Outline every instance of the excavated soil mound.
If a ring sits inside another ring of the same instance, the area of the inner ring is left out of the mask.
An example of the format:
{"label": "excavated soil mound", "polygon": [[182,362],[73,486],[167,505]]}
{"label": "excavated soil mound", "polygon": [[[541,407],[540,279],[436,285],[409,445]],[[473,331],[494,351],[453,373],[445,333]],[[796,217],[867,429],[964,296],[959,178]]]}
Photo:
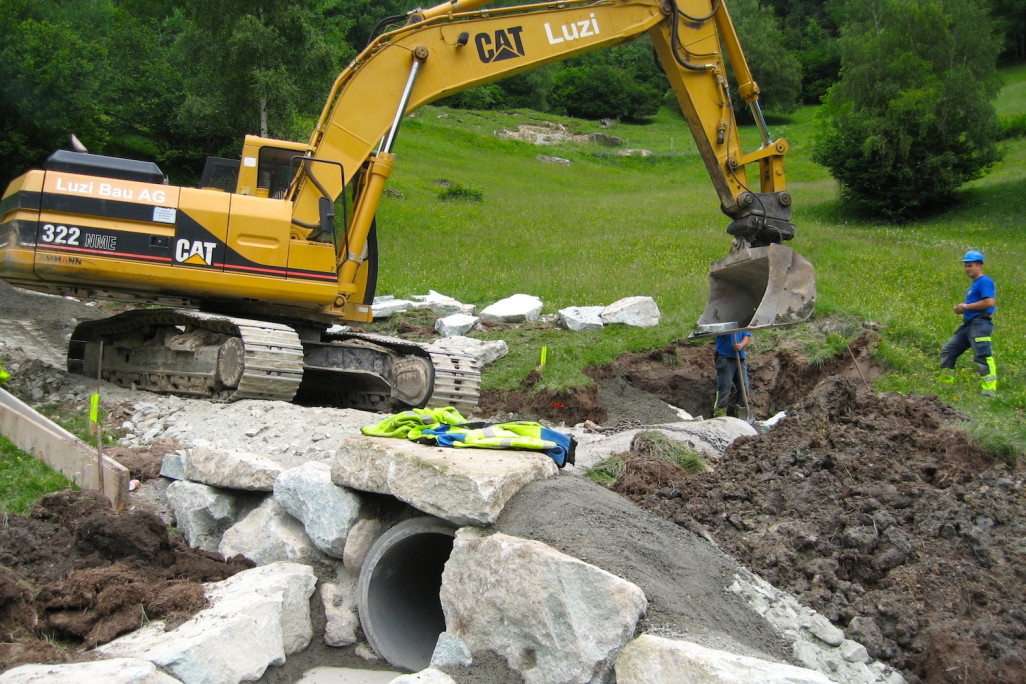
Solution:
{"label": "excavated soil mound", "polygon": [[1026,526],[1022,472],[993,462],[952,425],[961,417],[934,397],[870,394],[848,379],[836,375],[821,383],[794,412],[766,434],[737,440],[710,472],[692,475],[641,454],[627,454],[625,468],[632,474],[613,488],[646,509],[709,538],[751,570],[823,614],[868,648],[872,655],[903,671],[914,682],[1026,682]]}
{"label": "excavated soil mound", "polygon": [[173,623],[186,619],[205,606],[203,583],[222,580],[254,565],[240,555],[226,561],[221,555],[189,548],[180,537],[171,536],[161,518],[146,512],[134,511],[117,514],[99,493],[67,490],[41,497],[29,516],[6,515],[0,531],[0,642],[0,671],[26,663],[56,663],[89,656],[71,651],[67,648],[90,647],[137,629],[148,620],[160,619]]}

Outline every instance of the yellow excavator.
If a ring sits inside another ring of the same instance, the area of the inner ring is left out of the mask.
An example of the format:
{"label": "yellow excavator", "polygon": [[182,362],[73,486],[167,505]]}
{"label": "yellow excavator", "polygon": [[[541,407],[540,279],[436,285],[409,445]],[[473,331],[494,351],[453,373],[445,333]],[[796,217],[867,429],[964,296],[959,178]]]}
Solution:
{"label": "yellow excavator", "polygon": [[[69,343],[68,368],[73,372],[154,391],[227,400],[251,398],[324,402],[372,410],[452,405],[466,410],[476,405],[481,377],[471,357],[429,345],[373,335],[334,331],[347,322],[370,322],[377,272],[376,210],[396,158],[392,151],[404,117],[418,107],[454,93],[544,65],[648,35],[689,126],[729,224],[733,243],[727,257],[710,265],[710,299],[692,335],[708,335],[796,323],[811,315],[815,299],[814,273],[810,262],[781,244],[795,235],[784,171],[785,141],[771,139],[759,103],[759,95],[723,0],[573,0],[485,10],[486,0],[456,0],[409,13],[401,25],[378,35],[338,76],[308,143],[246,136],[240,159],[209,158],[198,188],[170,186],[156,164],[63,149],[52,154],[42,170],[31,170],[11,182],[0,203],[0,278],[20,288],[77,297],[126,301],[148,306],[77,326]],[[743,152],[731,105],[726,67],[728,62],[761,133],[761,147]],[[758,175],[758,189],[750,188],[748,168]]]}

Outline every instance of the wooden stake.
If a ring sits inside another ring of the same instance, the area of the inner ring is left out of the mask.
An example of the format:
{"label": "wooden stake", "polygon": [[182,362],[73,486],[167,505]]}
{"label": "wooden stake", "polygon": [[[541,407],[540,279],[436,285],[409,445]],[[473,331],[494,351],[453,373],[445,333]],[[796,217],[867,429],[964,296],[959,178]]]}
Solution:
{"label": "wooden stake", "polygon": [[849,352],[853,360],[856,369],[865,386],[867,391],[871,391],[867,381],[860,368],[856,358],[850,346],[851,345],[846,345]]}

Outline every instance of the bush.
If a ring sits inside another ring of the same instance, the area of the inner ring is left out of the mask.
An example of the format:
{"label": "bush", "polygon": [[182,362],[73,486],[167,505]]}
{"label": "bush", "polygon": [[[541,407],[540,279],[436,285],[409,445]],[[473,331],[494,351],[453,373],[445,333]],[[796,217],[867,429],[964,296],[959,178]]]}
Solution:
{"label": "bush", "polygon": [[441,190],[438,195],[439,200],[446,201],[482,202],[484,194],[480,191],[464,187],[458,184],[454,184]]}
{"label": "bush", "polygon": [[841,187],[842,197],[873,214],[893,220],[906,220],[935,207],[965,182],[979,177],[997,158],[997,117],[990,103],[999,85],[996,69],[997,42],[985,13],[975,0],[886,0],[872,5],[854,0],[847,4],[850,18],[842,37],[842,79],[829,90],[819,123],[820,134],[813,151],[814,160],[829,168]]}
{"label": "bush", "polygon": [[506,100],[504,90],[496,84],[487,84],[458,93],[442,100],[440,104],[456,108],[466,109],[489,110],[500,109],[506,106]]}
{"label": "bush", "polygon": [[612,119],[635,120],[656,114],[663,95],[656,89],[648,85],[635,83],[626,71],[610,65],[599,64],[562,69],[554,78],[550,101],[553,108],[571,116],[594,120],[606,118]]}

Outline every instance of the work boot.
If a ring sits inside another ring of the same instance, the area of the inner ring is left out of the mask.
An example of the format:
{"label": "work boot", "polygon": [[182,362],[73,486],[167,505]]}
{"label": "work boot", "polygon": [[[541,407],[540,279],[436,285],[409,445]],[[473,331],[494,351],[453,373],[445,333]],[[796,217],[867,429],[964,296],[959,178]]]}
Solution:
{"label": "work boot", "polygon": [[713,413],[713,418],[721,417],[726,416],[727,412],[727,408],[716,408]]}
{"label": "work boot", "polygon": [[984,389],[986,390],[981,390],[981,395],[988,398],[995,399],[997,398],[997,394],[995,390],[990,390]]}

